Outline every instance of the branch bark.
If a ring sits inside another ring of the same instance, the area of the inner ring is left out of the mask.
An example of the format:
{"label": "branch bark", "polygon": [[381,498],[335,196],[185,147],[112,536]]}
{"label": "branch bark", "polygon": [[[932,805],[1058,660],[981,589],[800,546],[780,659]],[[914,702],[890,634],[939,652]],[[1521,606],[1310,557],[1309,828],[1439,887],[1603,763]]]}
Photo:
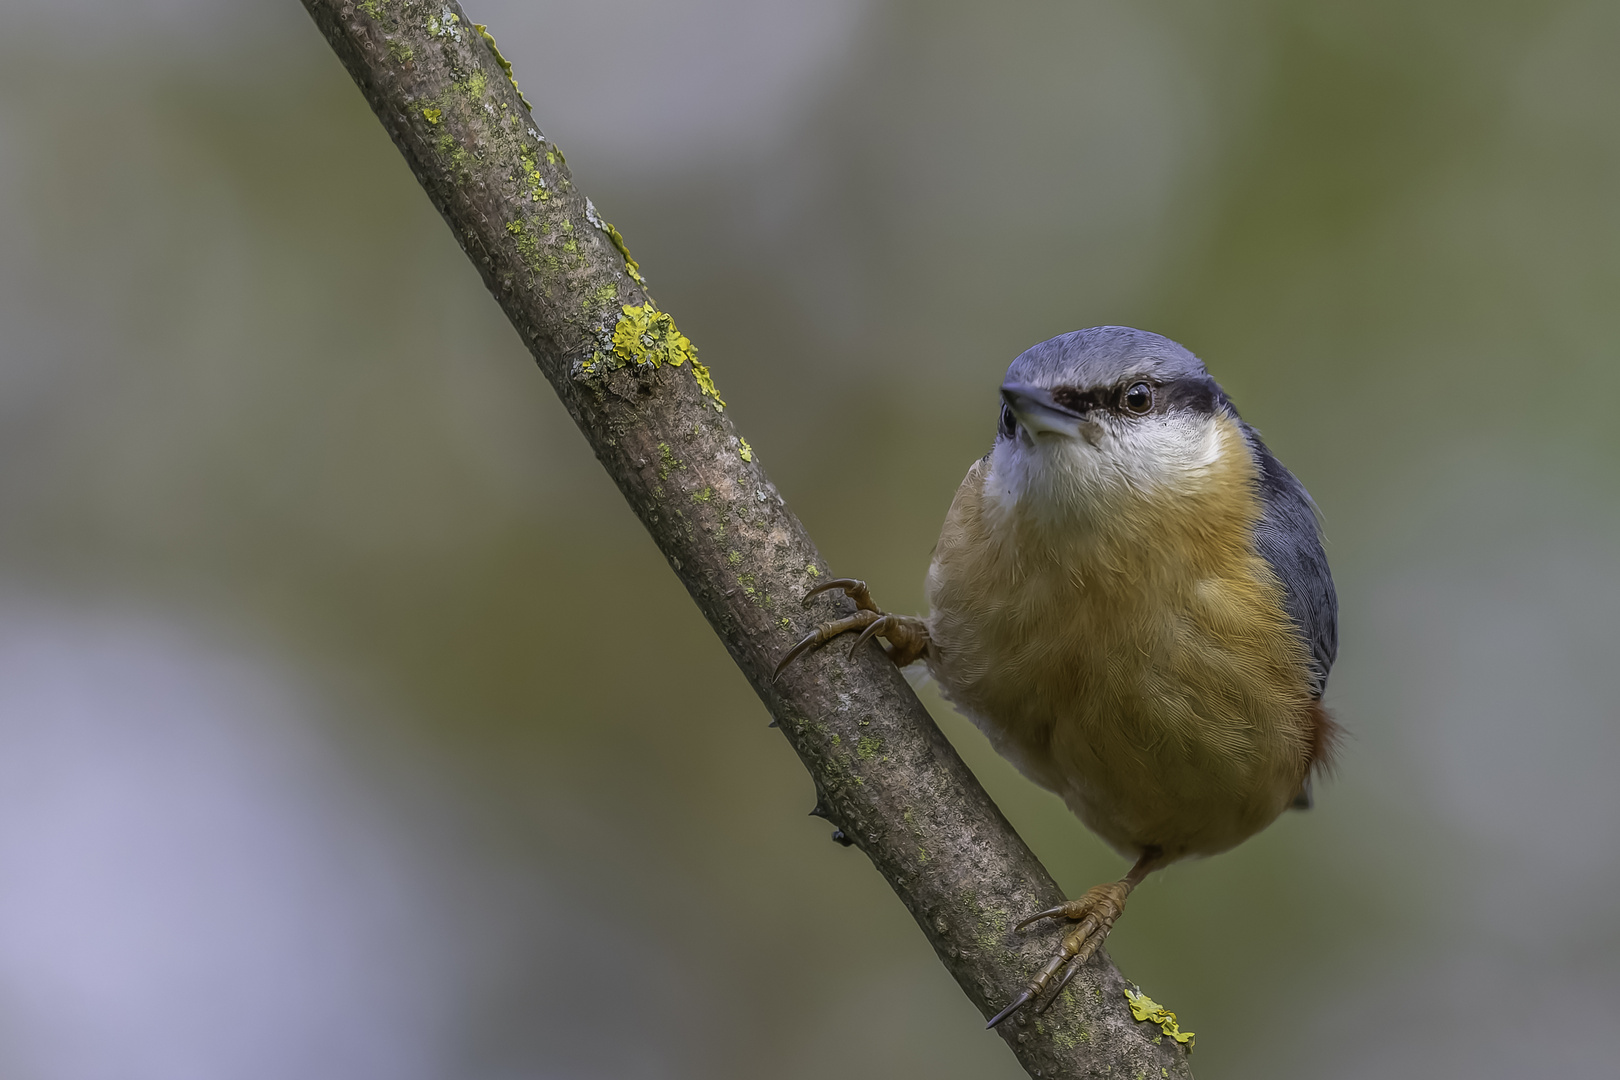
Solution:
{"label": "branch bark", "polygon": [[[573,184],[563,156],[536,125],[492,39],[450,0],[302,0],[595,451],[809,771],[827,817],[867,856],[911,912],[943,964],[987,1018],[1014,996],[1054,947],[1051,934],[1013,935],[1009,927],[1023,916],[1064,900],[1055,882],[1006,821],[878,646],[869,643],[848,663],[837,647],[807,656],[772,683],[773,664],[801,634],[849,601],[826,600],[807,613],[797,599],[830,572],[731,420],[690,344],[655,305],[621,238]],[[1133,1020],[1124,996],[1125,980],[1101,951],[1045,1015],[1026,1009],[998,1030],[1032,1077],[1191,1077],[1184,1051],[1153,1023]]]}

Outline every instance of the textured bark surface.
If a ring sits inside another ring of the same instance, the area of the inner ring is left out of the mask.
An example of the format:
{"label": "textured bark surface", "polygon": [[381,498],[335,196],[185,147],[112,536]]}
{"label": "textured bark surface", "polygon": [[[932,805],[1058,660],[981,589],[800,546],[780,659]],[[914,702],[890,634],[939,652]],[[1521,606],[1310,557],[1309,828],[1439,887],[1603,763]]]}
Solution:
{"label": "textured bark surface", "polygon": [[[303,0],[306,6],[586,437],[807,768],[829,819],[868,856],[915,918],[942,962],[985,1017],[1010,1000],[1057,945],[1055,932],[1010,933],[1018,919],[1064,899],[1051,877],[1008,824],[875,642],[847,663],[837,646],[804,657],[773,684],[773,663],[816,623],[854,609],[847,600],[828,598],[802,609],[797,599],[830,572],[726,414],[708,376],[668,316],[656,310],[620,238],[573,185],[563,157],[531,117],[494,44],[453,2]],[[1133,1020],[1122,991],[1127,983],[1100,952],[1044,1016],[1026,1008],[999,1031],[1033,1077],[1191,1077],[1184,1051],[1153,1023]]]}

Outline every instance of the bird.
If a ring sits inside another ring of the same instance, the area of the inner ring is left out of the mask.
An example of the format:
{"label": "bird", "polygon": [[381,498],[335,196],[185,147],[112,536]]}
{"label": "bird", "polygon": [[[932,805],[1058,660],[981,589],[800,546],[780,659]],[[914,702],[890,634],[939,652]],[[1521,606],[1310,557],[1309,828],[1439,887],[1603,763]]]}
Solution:
{"label": "bird", "polygon": [[1052,918],[1066,927],[1054,955],[986,1026],[993,1027],[1033,1001],[1044,1011],[1108,936],[1135,887],[1151,873],[1182,859],[1220,854],[1259,832],[1290,808],[1310,808],[1313,779],[1330,764],[1339,728],[1321,701],[1337,651],[1337,600],[1314,503],[1301,482],[1275,458],[1195,354],[1164,336],[1128,327],[1097,326],[1056,336],[1017,355],[1005,373],[994,445],[968,471],[949,509],[926,576],[927,617],[883,612],[859,578],[830,579],[804,598],[840,590],[857,604],[853,615],[819,624],[783,657],[777,675],[800,655],[845,633],[860,631],[851,651],[876,636],[899,667],[922,661],[946,698],[1026,777],[1058,795],[1082,822],[1133,864],[1124,877],[1022,920],[1015,932]]}

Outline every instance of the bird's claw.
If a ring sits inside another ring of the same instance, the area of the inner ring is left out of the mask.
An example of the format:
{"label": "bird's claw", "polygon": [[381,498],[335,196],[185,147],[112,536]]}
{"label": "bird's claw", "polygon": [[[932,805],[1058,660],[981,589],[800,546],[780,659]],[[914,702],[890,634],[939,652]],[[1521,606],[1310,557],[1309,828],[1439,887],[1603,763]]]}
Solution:
{"label": "bird's claw", "polygon": [[1014,932],[1021,931],[1041,919],[1063,917],[1069,903],[1065,903],[1042,911],[1028,917],[1014,926]]}
{"label": "bird's claw", "polygon": [[[778,664],[773,674],[773,681],[799,656],[810,649],[825,643],[845,632],[856,629],[868,629],[881,623],[884,617],[869,610],[858,610],[855,614],[846,618],[821,624],[794,645]],[[864,634],[857,644],[866,639]]]}
{"label": "bird's claw", "polygon": [[867,584],[863,580],[848,578],[835,578],[809,589],[801,601],[806,607],[813,598],[823,593],[836,589],[841,589],[854,601],[860,610],[875,612],[881,612],[872,600]]}
{"label": "bird's claw", "polygon": [[893,616],[884,614],[864,628],[850,649],[847,655],[847,659],[853,659],[856,651],[861,645],[873,637],[884,632],[894,620]]}
{"label": "bird's claw", "polygon": [[1034,914],[1014,927],[1016,932],[1044,918],[1063,918],[1075,921],[1075,925],[1064,934],[1057,952],[1036,974],[1012,1002],[987,1023],[987,1027],[993,1028],[1028,1003],[1040,998],[1054,978],[1058,980],[1044,1000],[1037,1005],[1037,1013],[1044,1013],[1057,999],[1067,985],[1102,944],[1122,910],[1129,890],[1124,881],[1093,887],[1079,898]]}
{"label": "bird's claw", "polygon": [[987,1029],[995,1027],[1001,1022],[1034,999],[1036,991],[1026,988],[1007,1006],[999,1013],[987,1022]]}
{"label": "bird's claw", "polygon": [[884,613],[872,600],[868,586],[860,579],[836,578],[819,584],[806,593],[804,603],[825,592],[841,590],[855,602],[858,611],[845,618],[823,623],[796,643],[778,664],[773,675],[773,682],[800,655],[854,629],[861,631],[848,653],[851,659],[859,647],[871,638],[880,636],[888,640],[892,647],[885,650],[897,666],[906,666],[926,654],[929,639],[926,625],[921,619]]}
{"label": "bird's claw", "polygon": [[1036,1007],[1037,1014],[1044,1014],[1058,999],[1067,985],[1084,965],[1084,960],[1077,956],[1064,968],[1057,984],[1045,1000]]}

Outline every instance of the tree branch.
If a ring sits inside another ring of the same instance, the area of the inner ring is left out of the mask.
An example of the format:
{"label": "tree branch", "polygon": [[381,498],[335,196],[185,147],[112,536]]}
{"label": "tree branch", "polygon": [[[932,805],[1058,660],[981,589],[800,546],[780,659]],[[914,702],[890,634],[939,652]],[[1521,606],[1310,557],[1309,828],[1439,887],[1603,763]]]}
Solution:
{"label": "tree branch", "polygon": [[[1019,918],[1064,899],[1051,877],[1008,824],[880,649],[870,643],[849,663],[837,647],[805,657],[772,683],[773,663],[815,622],[853,605],[829,598],[807,613],[797,599],[830,572],[734,426],[690,344],[653,302],[619,235],[574,186],[562,155],[535,124],[491,38],[464,16],[455,0],[302,0],[595,451],[809,771],[826,814],[870,859],[917,921],[943,964],[986,1017],[1012,998],[1054,947],[1051,934],[1015,935],[1009,929]],[[1125,980],[1100,951],[1052,1009],[1038,1018],[1027,1009],[999,1030],[1032,1077],[1191,1077],[1183,1051],[1152,1023],[1133,1020],[1123,995]]]}

